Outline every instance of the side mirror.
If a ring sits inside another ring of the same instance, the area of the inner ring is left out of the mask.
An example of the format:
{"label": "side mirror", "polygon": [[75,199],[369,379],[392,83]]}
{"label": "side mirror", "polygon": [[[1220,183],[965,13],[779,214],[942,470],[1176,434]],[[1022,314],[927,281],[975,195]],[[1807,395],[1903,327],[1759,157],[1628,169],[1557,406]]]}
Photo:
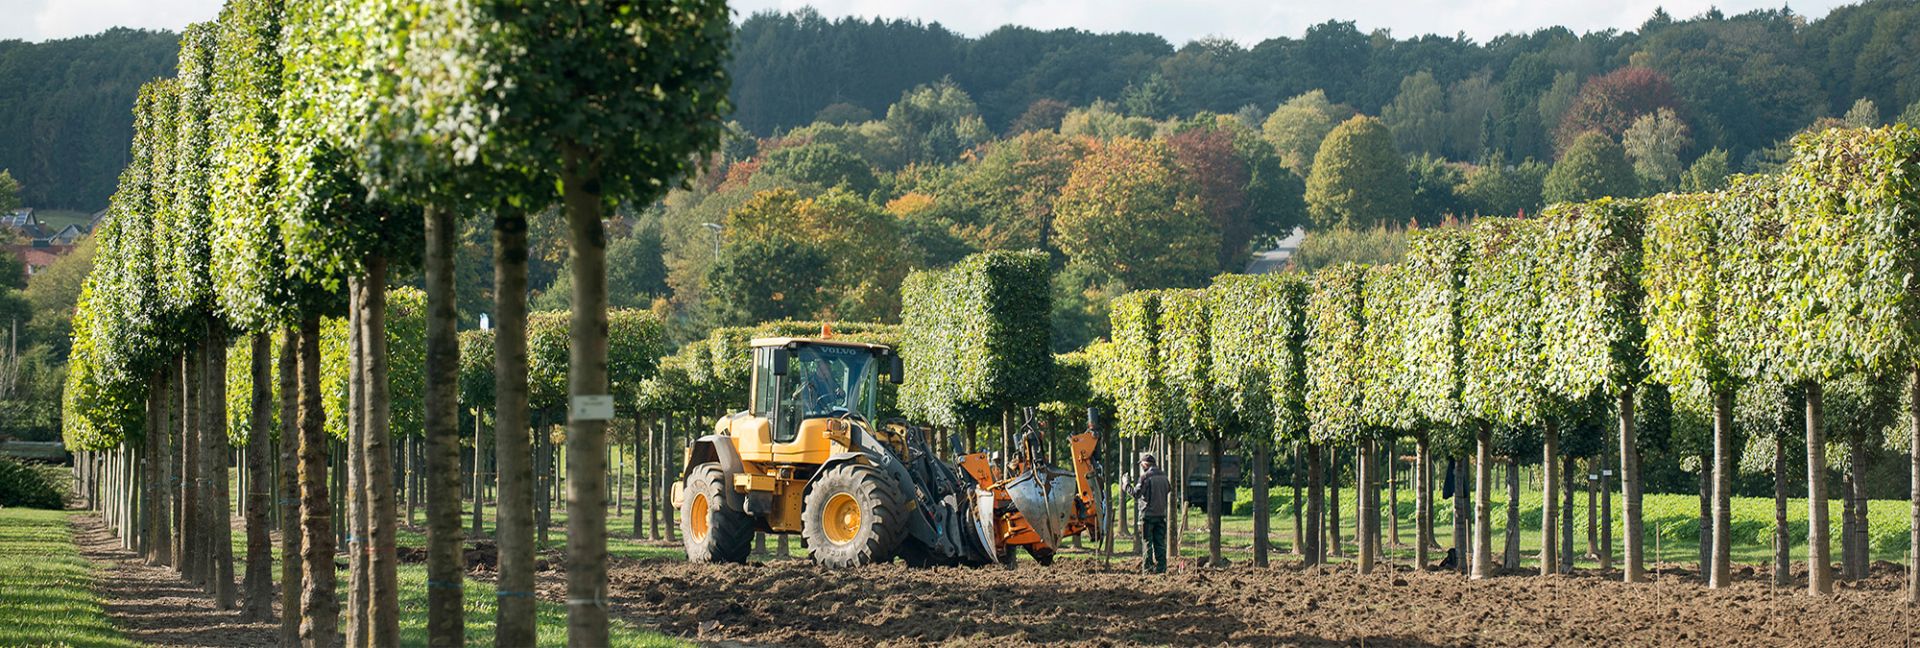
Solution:
{"label": "side mirror", "polygon": [[903,359],[897,354],[889,355],[889,381],[895,385],[903,384],[904,380],[904,366]]}
{"label": "side mirror", "polygon": [[772,371],[775,376],[785,376],[788,372],[790,361],[790,352],[785,348],[774,348],[772,351]]}

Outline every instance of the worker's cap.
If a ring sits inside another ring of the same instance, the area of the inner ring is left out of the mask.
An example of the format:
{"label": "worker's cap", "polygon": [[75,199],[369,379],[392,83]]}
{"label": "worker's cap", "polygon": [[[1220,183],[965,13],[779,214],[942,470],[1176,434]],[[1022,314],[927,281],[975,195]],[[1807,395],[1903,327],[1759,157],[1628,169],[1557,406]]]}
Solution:
{"label": "worker's cap", "polygon": [[1147,465],[1157,465],[1156,457],[1150,452],[1142,452],[1140,455],[1140,463]]}

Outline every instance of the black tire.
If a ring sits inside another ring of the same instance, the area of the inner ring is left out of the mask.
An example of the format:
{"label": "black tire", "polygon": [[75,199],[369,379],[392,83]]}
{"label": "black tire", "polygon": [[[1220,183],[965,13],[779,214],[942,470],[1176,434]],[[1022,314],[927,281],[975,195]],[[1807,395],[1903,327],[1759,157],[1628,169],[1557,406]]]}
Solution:
{"label": "black tire", "polygon": [[685,480],[681,508],[681,534],[688,559],[692,562],[715,563],[744,563],[750,552],[755,530],[752,517],[724,506],[726,482],[725,474],[716,463],[706,463],[695,467]]}
{"label": "black tire", "polygon": [[[817,477],[804,502],[802,532],[814,562],[830,568],[847,568],[891,561],[905,534],[906,507],[898,485],[874,467],[848,463],[836,466]],[[830,533],[828,522],[830,504],[842,514],[857,510],[857,514],[836,516],[834,532]]]}

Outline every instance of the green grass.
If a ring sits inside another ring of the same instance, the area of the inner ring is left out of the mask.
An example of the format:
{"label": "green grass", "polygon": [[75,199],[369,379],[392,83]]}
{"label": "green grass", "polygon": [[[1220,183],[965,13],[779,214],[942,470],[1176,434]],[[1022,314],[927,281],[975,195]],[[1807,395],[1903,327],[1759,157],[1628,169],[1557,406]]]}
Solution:
{"label": "green grass", "polygon": [[45,209],[35,209],[35,215],[47,228],[49,232],[56,232],[69,224],[79,225],[83,227],[88,223],[91,217],[91,213],[71,210]]}
{"label": "green grass", "polygon": [[67,512],[16,508],[0,509],[0,646],[73,646],[104,647],[135,646],[110,624],[93,588],[94,574],[91,564],[79,555],[72,538]]}
{"label": "green grass", "polygon": [[[1651,561],[1689,564],[1698,556],[1698,496],[1690,494],[1649,494],[1644,496],[1645,550]],[[1737,563],[1766,564],[1771,561],[1774,518],[1772,498],[1735,497],[1732,501],[1733,533],[1732,560]],[[1899,562],[1906,560],[1910,504],[1903,500],[1874,500],[1869,502],[1869,534],[1872,559]],[[1539,491],[1522,486],[1519,518],[1522,565],[1535,565],[1540,541],[1541,504]],[[1283,554],[1292,547],[1291,488],[1272,489],[1271,543]],[[1252,515],[1223,516],[1223,544],[1231,561],[1252,558]],[[1404,547],[1386,547],[1387,558],[1403,562],[1413,560],[1415,494],[1402,488],[1397,510]],[[1793,545],[1789,550],[1794,561],[1806,559],[1807,500],[1789,499],[1788,526]],[[1182,534],[1181,556],[1194,557],[1206,556],[1206,516],[1199,506],[1189,510],[1187,532]],[[1597,567],[1597,561],[1586,558],[1587,500],[1584,491],[1576,491],[1574,507],[1576,567]],[[1493,491],[1491,520],[1495,558],[1502,554],[1507,523],[1505,481]],[[1342,546],[1349,557],[1357,550],[1351,535],[1355,516],[1353,490],[1341,489]],[[1436,541],[1443,547],[1452,546],[1452,500],[1436,500],[1434,507]],[[1624,521],[1618,492],[1612,498],[1613,554],[1616,568],[1623,551]],[[1841,501],[1829,502],[1833,559],[1838,561]],[[1241,487],[1236,497],[1237,511],[1250,510],[1251,490]],[[1116,551],[1124,553],[1134,550],[1125,532],[1118,534]],[[1432,556],[1436,561],[1445,554],[1443,549]],[[1383,535],[1389,522],[1382,520]]]}

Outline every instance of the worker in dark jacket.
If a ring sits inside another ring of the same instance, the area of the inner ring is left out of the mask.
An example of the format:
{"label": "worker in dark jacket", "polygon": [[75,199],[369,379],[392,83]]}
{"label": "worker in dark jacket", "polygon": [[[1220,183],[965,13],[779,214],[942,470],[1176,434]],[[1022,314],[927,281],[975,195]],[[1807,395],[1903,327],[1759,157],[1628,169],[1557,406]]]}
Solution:
{"label": "worker in dark jacket", "polygon": [[1144,568],[1151,573],[1164,573],[1167,566],[1166,548],[1167,512],[1170,485],[1167,477],[1157,466],[1156,458],[1150,453],[1142,453],[1139,460],[1140,476],[1129,492],[1138,501],[1138,512],[1141,523],[1141,538],[1145,545]]}

